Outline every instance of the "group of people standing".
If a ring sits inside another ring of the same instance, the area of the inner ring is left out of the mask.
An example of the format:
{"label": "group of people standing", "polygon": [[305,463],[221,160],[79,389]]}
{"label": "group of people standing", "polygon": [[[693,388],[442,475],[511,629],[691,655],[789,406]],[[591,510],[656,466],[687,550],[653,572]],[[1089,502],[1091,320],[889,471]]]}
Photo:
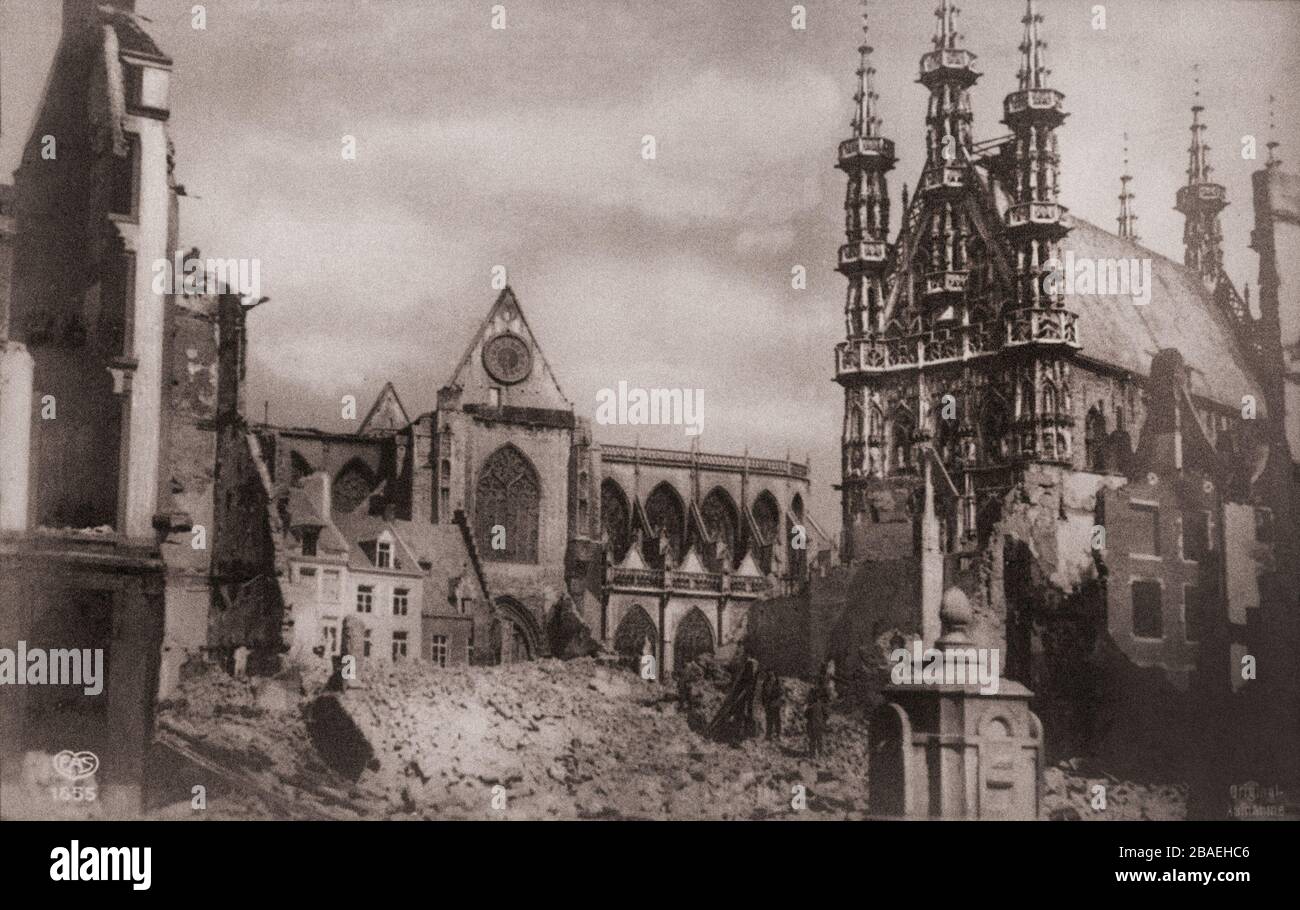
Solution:
{"label": "group of people standing", "polygon": [[[757,659],[749,658],[744,662],[728,696],[705,732],[734,744],[757,735],[757,723],[754,716],[755,699],[762,705],[765,722],[765,739],[780,742],[783,731],[783,716],[787,695],[783,678],[774,670],[759,671]],[[824,666],[817,682],[810,691],[804,709],[809,757],[817,758],[824,753],[824,740],[830,704],[836,696],[834,661],[829,659]],[[679,702],[688,712],[693,706],[693,677],[684,673],[679,680]]]}

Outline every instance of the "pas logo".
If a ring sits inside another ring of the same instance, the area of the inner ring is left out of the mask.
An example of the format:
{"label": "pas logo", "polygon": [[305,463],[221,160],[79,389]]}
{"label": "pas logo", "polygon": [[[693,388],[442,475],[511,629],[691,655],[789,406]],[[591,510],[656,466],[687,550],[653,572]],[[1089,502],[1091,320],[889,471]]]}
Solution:
{"label": "pas logo", "polygon": [[99,759],[94,753],[89,751],[74,752],[65,749],[54,756],[52,762],[55,772],[70,781],[76,781],[91,777],[96,773],[99,767]]}

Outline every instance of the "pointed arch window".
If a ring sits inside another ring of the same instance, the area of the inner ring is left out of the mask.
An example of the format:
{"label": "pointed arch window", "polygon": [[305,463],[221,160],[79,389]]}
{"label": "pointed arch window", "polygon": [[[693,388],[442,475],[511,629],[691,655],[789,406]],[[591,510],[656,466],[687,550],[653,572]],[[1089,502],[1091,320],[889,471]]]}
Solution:
{"label": "pointed arch window", "polygon": [[773,548],[780,530],[780,509],[774,496],[764,489],[756,498],[751,509],[754,522],[760,538],[751,549],[760,569],[765,573],[772,572]]}
{"label": "pointed arch window", "polygon": [[1106,437],[1106,420],[1099,405],[1094,405],[1088,412],[1085,422],[1085,450],[1086,466],[1088,470],[1099,472],[1105,470],[1104,448]]}
{"label": "pointed arch window", "polygon": [[333,486],[333,510],[343,513],[351,513],[367,499],[378,484],[378,480],[375,475],[365,463],[354,459],[336,476]]}
{"label": "pointed arch window", "polygon": [[700,513],[706,530],[715,543],[720,542],[725,545],[727,557],[731,562],[731,567],[737,565],[741,556],[740,526],[738,511],[731,497],[726,491],[719,487],[715,489],[706,496],[700,508]]}
{"label": "pointed arch window", "polygon": [[476,487],[475,510],[480,553],[485,559],[519,563],[536,563],[538,559],[540,500],[540,485],[537,473],[528,459],[515,446],[507,445],[501,447],[488,458],[480,471]]}
{"label": "pointed arch window", "polygon": [[[681,498],[668,482],[664,482],[655,487],[646,501],[644,509],[647,521],[656,539],[646,542],[649,548],[647,558],[654,565],[661,567],[666,559],[676,566],[684,552],[685,530],[685,509]],[[667,550],[660,549],[660,540]]]}
{"label": "pointed arch window", "polygon": [[617,482],[607,478],[601,485],[601,516],[603,537],[607,541],[610,558],[615,562],[622,562],[630,546],[630,510],[626,496]]}

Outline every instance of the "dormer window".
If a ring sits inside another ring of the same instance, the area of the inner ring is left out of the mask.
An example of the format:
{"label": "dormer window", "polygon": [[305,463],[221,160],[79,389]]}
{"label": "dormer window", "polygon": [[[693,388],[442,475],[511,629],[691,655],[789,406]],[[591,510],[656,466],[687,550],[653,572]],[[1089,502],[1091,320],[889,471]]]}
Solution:
{"label": "dormer window", "polygon": [[383,569],[392,568],[392,546],[390,542],[386,541],[381,541],[377,543],[376,554],[376,567]]}
{"label": "dormer window", "polygon": [[321,528],[309,527],[302,530],[302,555],[305,557],[313,557],[317,556],[317,547]]}

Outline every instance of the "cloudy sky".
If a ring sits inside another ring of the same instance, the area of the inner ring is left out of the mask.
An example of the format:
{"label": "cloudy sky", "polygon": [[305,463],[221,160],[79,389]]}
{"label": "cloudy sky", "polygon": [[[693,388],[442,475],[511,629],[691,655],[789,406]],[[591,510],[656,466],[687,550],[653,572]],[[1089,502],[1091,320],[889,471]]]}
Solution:
{"label": "cloudy sky", "polygon": [[[791,0],[504,0],[506,29],[491,29],[493,3],[459,0],[211,0],[204,31],[191,28],[191,0],[138,0],[151,32],[176,62],[171,124],[182,184],[182,240],[211,256],[260,258],[266,304],[251,315],[250,410],[257,419],[266,398],[275,422],[339,427],[339,397],[354,393],[364,406],[392,378],[411,413],[429,409],[494,294],[492,267],[503,265],[563,387],[580,415],[594,414],[596,392],[625,380],[632,386],[703,388],[705,449],[813,459],[817,516],[834,528],[841,398],[832,376],[832,347],[842,336],[843,279],[831,270],[842,233],[843,177],[832,168],[836,141],[848,135],[860,18],[855,0],[810,0],[805,31],[791,28]],[[1062,132],[1064,201],[1077,214],[1113,230],[1123,131],[1129,131],[1139,231],[1150,248],[1181,261],[1181,220],[1171,207],[1186,168],[1193,63],[1200,63],[1212,161],[1233,202],[1223,218],[1229,271],[1238,283],[1255,278],[1256,260],[1248,248],[1252,162],[1240,157],[1242,136],[1268,137],[1268,94],[1276,94],[1277,135],[1289,167],[1300,161],[1300,106],[1288,87],[1300,83],[1300,4],[1241,0],[1117,0],[1105,4],[1106,28],[1094,29],[1093,1],[1045,0],[1047,56],[1072,115]],[[933,30],[932,1],[882,0],[870,4],[884,132],[899,143],[891,190],[915,185],[920,166],[926,94],[914,77]],[[0,0],[0,174],[16,165],[57,41],[59,0]],[[967,0],[959,24],[984,76],[974,92],[977,140],[1001,135],[1000,100],[1014,86],[1022,0]],[[681,428],[640,429],[643,444],[685,446]],[[598,429],[605,441],[632,442],[634,427]],[[357,137],[357,160],[342,160],[343,135]],[[807,289],[790,287],[795,265],[808,269]],[[645,134],[656,139],[657,158],[640,157]]]}

